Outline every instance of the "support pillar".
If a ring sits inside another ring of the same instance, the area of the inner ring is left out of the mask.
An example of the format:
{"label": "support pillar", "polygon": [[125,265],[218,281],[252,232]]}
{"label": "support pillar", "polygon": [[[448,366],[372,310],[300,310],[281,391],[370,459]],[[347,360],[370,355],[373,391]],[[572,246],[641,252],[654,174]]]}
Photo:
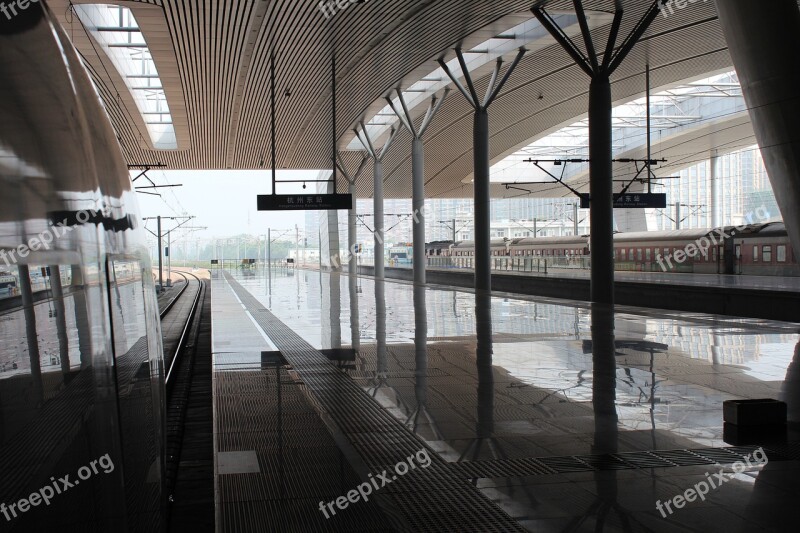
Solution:
{"label": "support pillar", "polygon": [[157,225],[158,247],[158,261],[159,279],[159,283],[158,292],[163,291],[163,258],[162,241],[161,222],[161,218],[159,215],[157,218]]}
{"label": "support pillar", "polygon": [[357,257],[356,253],[357,241],[357,220],[356,181],[366,167],[369,157],[368,155],[363,157],[359,166],[354,174],[349,173],[340,154],[338,151],[336,157],[336,165],[340,172],[344,175],[348,182],[348,192],[351,196],[352,200],[352,207],[348,212],[348,273],[352,277],[358,274],[357,269]]}
{"label": "support pillar", "polygon": [[710,194],[711,227],[716,228],[722,226],[722,207],[720,201],[720,190],[718,172],[718,164],[719,156],[714,152],[711,157],[710,162],[710,174],[709,178],[710,182]]}
{"label": "support pillar", "polygon": [[774,192],[790,238],[796,259],[800,260],[800,184],[800,134],[792,117],[800,117],[800,103],[796,91],[800,78],[800,57],[795,52],[800,44],[800,12],[795,0],[771,0],[767,2],[755,2],[747,0],[718,0],[716,4],[719,18],[741,85],[755,133]]}
{"label": "support pillar", "polygon": [[[642,232],[651,230],[651,226],[649,220],[650,217],[645,209],[614,209],[614,217],[616,224],[617,231],[622,232]],[[629,193],[648,193],[648,185],[645,183],[633,183],[629,189]]]}
{"label": "support pillar", "polygon": [[506,71],[501,80],[499,76],[503,65],[503,58],[498,58],[493,74],[489,82],[485,98],[479,99],[474,82],[468,70],[466,62],[460,49],[455,49],[467,88],[463,86],[457,77],[453,75],[443,58],[439,58],[439,64],[454,84],[475,110],[473,134],[474,180],[475,252],[475,290],[480,291],[491,291],[490,206],[490,136],[488,110],[490,106],[499,95],[502,89],[527,51],[525,48],[520,48],[513,62]]}
{"label": "support pillar", "polygon": [[415,284],[426,285],[426,273],[427,261],[425,251],[425,216],[424,211],[425,203],[424,144],[422,139],[431,122],[447,96],[449,89],[446,88],[441,99],[434,95],[432,96],[428,110],[419,128],[415,127],[413,119],[400,89],[396,89],[397,98],[401,106],[399,111],[392,98],[387,96],[386,100],[401,122],[413,136],[412,149],[412,192],[413,228],[412,236],[413,244],[413,274]]}
{"label": "support pillar", "polygon": [[491,216],[489,142],[489,121],[488,112],[484,109],[476,111],[474,119],[474,198],[475,284],[475,289],[479,291],[491,291],[491,236],[490,228]]}
{"label": "support pillar", "polygon": [[582,1],[574,0],[575,9],[585,46],[585,52],[558,25],[540,2],[532,9],[533,15],[591,79],[589,101],[589,120],[591,219],[590,251],[591,255],[591,299],[593,303],[614,305],[613,211],[613,168],[611,76],[622,63],[659,14],[663,0],[654,0],[632,32],[617,47],[617,41],[622,24],[624,12],[622,2],[617,2],[604,53],[600,54],[594,44]]}
{"label": "support pillar", "polygon": [[376,279],[384,280],[384,251],[384,174],[382,161],[375,159],[373,168],[374,178],[373,204],[374,220],[374,275]]}
{"label": "support pillar", "polygon": [[355,130],[356,135],[373,161],[373,196],[374,218],[374,275],[376,279],[384,279],[384,173],[383,162],[400,129],[392,128],[388,139],[380,151],[376,150],[363,122],[360,122],[361,132]]}
{"label": "support pillar", "polygon": [[579,233],[579,205],[577,203],[573,205],[573,235],[578,237]]}
{"label": "support pillar", "polygon": [[348,273],[353,279],[357,272],[357,256],[355,252],[357,247],[357,212],[356,189],[355,182],[349,182],[348,191],[352,199],[352,208],[348,212]]}
{"label": "support pillar", "polygon": [[614,304],[614,267],[613,246],[614,224],[613,195],[613,180],[612,109],[611,86],[607,75],[599,74],[592,79],[590,90],[589,121],[589,142],[591,166],[590,173],[591,208],[590,214],[591,226],[590,244],[591,256],[591,301],[597,303]]}
{"label": "support pillar", "polygon": [[412,143],[412,199],[413,221],[413,272],[415,284],[426,285],[426,276],[425,231],[425,220],[424,209],[425,199],[424,166],[424,145],[422,139],[416,137]]}

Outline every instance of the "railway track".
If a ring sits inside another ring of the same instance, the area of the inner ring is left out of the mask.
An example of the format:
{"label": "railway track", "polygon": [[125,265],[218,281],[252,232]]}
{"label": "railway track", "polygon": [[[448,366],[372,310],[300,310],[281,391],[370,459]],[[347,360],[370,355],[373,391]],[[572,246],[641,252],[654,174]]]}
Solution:
{"label": "railway track", "polygon": [[[180,276],[184,278],[185,283],[179,292],[160,312],[160,318],[164,329],[166,320],[171,320],[169,327],[173,335],[179,330],[179,334],[175,337],[164,339],[164,352],[166,373],[165,382],[167,388],[168,398],[171,391],[177,365],[183,353],[190,346],[192,326],[205,291],[204,283],[195,274],[179,272]],[[182,302],[177,310],[178,316],[173,318],[172,314],[178,302]],[[186,300],[191,302],[187,309]],[[173,342],[177,337],[177,343]]]}
{"label": "railway track", "polygon": [[[211,509],[210,523],[213,523],[213,445],[210,440],[211,430],[210,380],[211,372],[210,347],[210,303],[207,297],[208,285],[194,274],[180,273],[185,282],[179,293],[168,302],[160,312],[164,337],[165,379],[167,414],[166,486],[171,518],[171,530],[181,530]],[[205,502],[196,491],[191,499],[204,504],[200,509],[193,509],[187,514],[185,498],[176,495],[181,493],[185,478],[191,479],[191,490],[207,490],[209,502]],[[195,531],[205,530],[200,524],[194,523]]]}

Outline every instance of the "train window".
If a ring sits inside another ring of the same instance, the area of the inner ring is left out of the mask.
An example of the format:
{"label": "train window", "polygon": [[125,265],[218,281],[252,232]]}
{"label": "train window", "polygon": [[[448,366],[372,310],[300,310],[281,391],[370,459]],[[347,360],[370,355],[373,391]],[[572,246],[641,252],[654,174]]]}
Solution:
{"label": "train window", "polygon": [[712,259],[715,263],[718,259],[717,250],[717,247],[713,247],[712,250]]}
{"label": "train window", "polygon": [[763,257],[763,261],[767,263],[771,263],[772,259],[772,246],[770,245],[766,245],[762,247],[764,248],[762,253]]}
{"label": "train window", "polygon": [[669,248],[664,248],[663,251],[663,257],[665,258],[670,257],[670,252]]}
{"label": "train window", "polygon": [[643,253],[642,249],[637,249],[637,260],[638,262],[642,262],[643,260]]}
{"label": "train window", "polygon": [[[756,244],[756,246],[753,246],[753,262],[758,262],[759,260],[759,248]],[[739,255],[738,252],[737,255]]]}
{"label": "train window", "polygon": [[628,259],[629,261],[633,261],[634,259],[634,249],[632,248],[628,250]]}
{"label": "train window", "polygon": [[646,252],[646,260],[647,262],[651,262],[652,256],[652,250],[648,248],[645,252]]}
{"label": "train window", "polygon": [[[741,246],[743,245],[739,244],[735,244],[735,256],[738,260],[742,257]],[[757,261],[757,253],[756,256],[755,261]],[[757,251],[757,246],[756,248],[756,253]]]}
{"label": "train window", "polygon": [[786,245],[778,245],[776,248],[777,262],[786,262]]}
{"label": "train window", "polygon": [[[12,410],[8,404],[0,407],[0,415],[8,426],[1,426],[9,432],[3,437],[8,438],[28,424],[37,424],[38,416],[33,406],[58,397],[66,382],[80,370],[81,366],[91,355],[86,348],[88,328],[83,319],[88,320],[82,310],[75,309],[74,301],[85,293],[73,285],[79,284],[80,276],[73,283],[73,267],[69,264],[4,266],[0,274],[0,295],[5,311],[0,327],[0,336],[7,341],[0,356],[0,397],[9,394],[15,380],[24,380],[30,391],[26,396],[20,395]],[[29,307],[23,307],[23,298],[31,298],[34,303]],[[71,334],[77,331],[80,342],[76,343]],[[32,418],[28,419],[20,413],[31,413]]]}

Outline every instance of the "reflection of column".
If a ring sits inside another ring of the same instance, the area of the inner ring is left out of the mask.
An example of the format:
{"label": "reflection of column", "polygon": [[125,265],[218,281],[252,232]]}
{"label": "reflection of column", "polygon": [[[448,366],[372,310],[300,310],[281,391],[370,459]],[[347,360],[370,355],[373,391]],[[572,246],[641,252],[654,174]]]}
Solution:
{"label": "reflection of column", "polygon": [[57,333],[59,342],[59,352],[62,372],[67,375],[70,371],[69,346],[66,323],[65,306],[61,276],[60,266],[56,265],[50,265],[50,282],[53,296],[53,300],[56,316]]}
{"label": "reflection of column", "polygon": [[723,359],[722,359],[724,343],[723,340],[725,338],[717,333],[712,333],[711,343],[712,364],[717,365],[721,363]]}
{"label": "reflection of column", "polygon": [[341,276],[338,272],[333,272],[329,275],[330,293],[330,336],[331,348],[341,348],[342,344],[341,335],[341,288],[340,284]]}
{"label": "reflection of column", "polygon": [[28,265],[18,265],[20,288],[25,321],[27,342],[31,372],[31,376],[33,396],[37,405],[41,403],[43,399],[43,391],[39,348],[38,343],[35,308]]}
{"label": "reflection of column", "polygon": [[[601,454],[616,453],[618,449],[618,419],[615,402],[616,372],[614,322],[614,307],[605,305],[591,304],[591,312],[592,356],[593,354],[592,392],[595,426],[594,442],[592,448],[592,454]],[[627,511],[618,504],[618,487],[617,472],[613,470],[600,470],[593,473],[597,495],[597,501],[592,510],[596,517],[596,531],[604,530],[612,510],[617,512],[623,531],[632,531]]]}
{"label": "reflection of column", "polygon": [[779,399],[787,404],[788,410],[787,418],[789,422],[795,422],[800,421],[800,341],[795,348],[794,356],[792,361],[788,366],[786,376],[782,384]]}
{"label": "reflection of column", "polygon": [[478,403],[477,412],[478,430],[477,439],[491,438],[494,430],[494,391],[492,326],[491,307],[491,297],[488,292],[478,291],[476,295],[476,326],[477,348],[476,352],[478,379]]}
{"label": "reflection of column", "polygon": [[[797,513],[796,509],[790,505],[775,505],[775,486],[788,486],[784,463],[772,460],[770,454],[766,453],[767,463],[762,466],[754,482],[744,511],[760,518],[759,525],[773,531],[782,531],[787,529],[785,525],[795,522]],[[778,398],[787,404],[787,421],[790,427],[800,419],[800,342],[795,347],[794,356],[788,367]],[[762,444],[767,445],[772,444],[768,438]],[[770,509],[770,513],[764,513],[763,509]]]}
{"label": "reflection of column", "polygon": [[348,277],[349,287],[350,313],[351,341],[352,348],[358,353],[360,349],[360,337],[359,314],[358,289],[358,279],[356,275],[351,272]]}
{"label": "reflection of column", "polygon": [[379,377],[385,377],[388,370],[388,356],[386,342],[386,313],[385,290],[385,282],[381,279],[375,278],[376,317],[377,356],[377,372]]}
{"label": "reflection of column", "polygon": [[427,341],[427,325],[426,290],[424,285],[415,284],[413,297],[415,316],[415,392],[418,413],[425,409],[427,402],[427,370],[428,366]]}
{"label": "reflection of column", "polygon": [[81,368],[85,368],[91,366],[93,361],[92,354],[90,331],[83,273],[80,265],[71,265],[73,291],[72,296],[76,325],[76,329],[78,334]]}
{"label": "reflection of column", "polygon": [[593,453],[613,453],[617,452],[618,418],[615,402],[616,372],[614,324],[614,307],[597,304],[592,304],[591,309],[592,316],[591,329],[592,338],[593,380],[593,402],[595,426]]}

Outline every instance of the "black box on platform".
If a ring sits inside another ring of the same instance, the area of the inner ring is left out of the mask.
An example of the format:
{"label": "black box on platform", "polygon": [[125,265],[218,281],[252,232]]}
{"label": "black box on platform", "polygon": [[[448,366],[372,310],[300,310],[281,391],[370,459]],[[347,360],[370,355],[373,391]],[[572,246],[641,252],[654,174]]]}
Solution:
{"label": "black box on platform", "polygon": [[751,426],[742,426],[731,424],[726,422],[723,426],[723,440],[728,444],[736,446],[783,443],[787,442],[787,427],[783,425]]}
{"label": "black box on platform", "polygon": [[785,402],[773,399],[748,399],[744,400],[727,400],[723,402],[723,414],[725,423],[731,424],[742,427],[759,426],[777,426],[786,425],[787,419],[787,406]]}

